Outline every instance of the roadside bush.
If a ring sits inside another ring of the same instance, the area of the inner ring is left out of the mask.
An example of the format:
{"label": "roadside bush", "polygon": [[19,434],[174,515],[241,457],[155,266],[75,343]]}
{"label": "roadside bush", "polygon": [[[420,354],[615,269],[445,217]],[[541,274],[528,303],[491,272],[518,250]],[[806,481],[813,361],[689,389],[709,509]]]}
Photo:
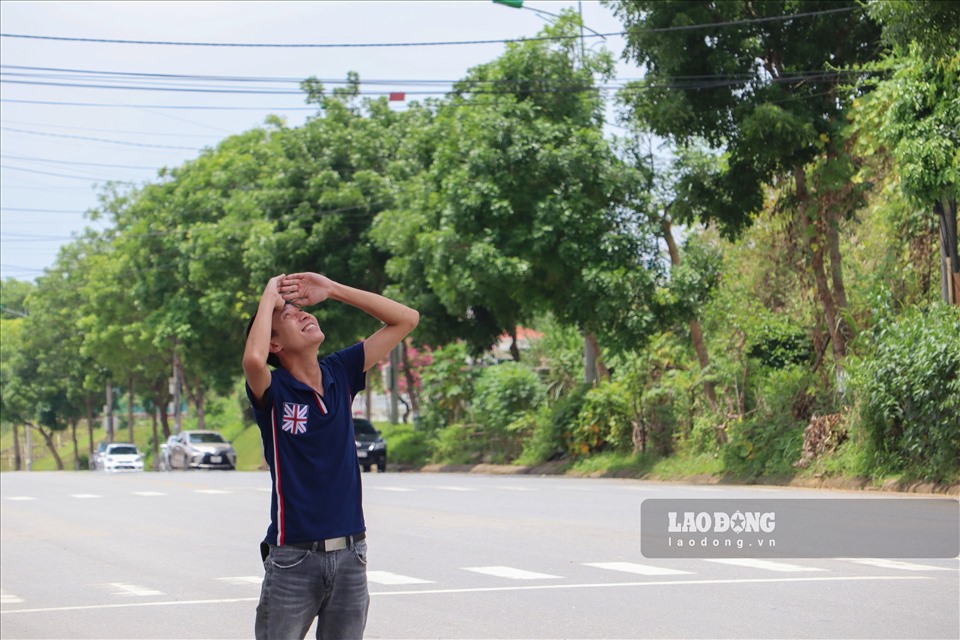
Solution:
{"label": "roadside bush", "polygon": [[583,404],[570,435],[569,450],[578,455],[586,455],[606,450],[629,452],[633,447],[633,413],[628,394],[622,383],[618,381],[604,381],[586,393]]}
{"label": "roadside bush", "polygon": [[418,431],[413,424],[382,424],[377,424],[388,443],[388,454],[390,463],[417,466],[422,466],[429,460],[430,454],[429,437],[422,431]]}
{"label": "roadside bush", "polygon": [[475,369],[468,364],[469,354],[465,343],[455,342],[431,352],[431,362],[422,371],[422,402],[423,406],[421,425],[427,432],[435,432],[450,424],[460,422],[465,418],[476,375]]}
{"label": "roadside bush", "polygon": [[811,384],[810,374],[804,368],[794,366],[768,372],[758,383],[756,408],[749,417],[731,422],[727,428],[728,441],[723,448],[724,470],[738,477],[752,479],[764,476],[784,476],[793,474],[793,463],[800,459],[803,441],[803,433]]}
{"label": "roadside bush", "polygon": [[481,441],[474,436],[476,432],[473,425],[459,423],[446,426],[438,431],[432,443],[433,454],[431,460],[436,463],[458,465],[471,464],[479,462],[483,454]]}
{"label": "roadside bush", "polygon": [[908,473],[929,480],[955,479],[960,473],[960,313],[954,308],[940,304],[926,310],[912,308],[905,311],[896,321],[882,320],[864,338],[869,345],[868,354],[851,366],[852,388],[858,404],[856,428],[860,429],[877,466]]}
{"label": "roadside bush", "polygon": [[522,445],[516,429],[510,429],[510,425],[525,414],[537,408],[544,401],[545,389],[536,372],[516,362],[506,362],[484,368],[480,373],[475,384],[473,401],[469,414],[474,424],[482,431],[484,443],[484,453],[491,457],[490,461],[498,463],[508,462],[518,456]]}
{"label": "roadside bush", "polygon": [[588,391],[592,388],[589,384],[577,383],[554,403],[543,403],[536,412],[527,414],[519,419],[525,429],[522,438],[522,452],[518,462],[522,464],[533,464],[554,460],[573,450],[569,449],[573,440],[572,434],[575,428]]}

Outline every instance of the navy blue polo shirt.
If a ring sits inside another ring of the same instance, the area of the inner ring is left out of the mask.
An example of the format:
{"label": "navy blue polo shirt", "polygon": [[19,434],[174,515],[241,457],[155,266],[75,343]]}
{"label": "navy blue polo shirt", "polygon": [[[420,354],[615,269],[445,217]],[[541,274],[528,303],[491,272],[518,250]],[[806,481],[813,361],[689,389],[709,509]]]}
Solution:
{"label": "navy blue polo shirt", "polygon": [[361,476],[356,451],[352,411],[353,398],[365,387],[364,364],[364,344],[360,342],[320,360],[323,389],[322,396],[281,367],[272,371],[271,385],[265,393],[262,409],[255,403],[250,387],[246,387],[262,437],[265,458],[270,468],[272,483],[271,520],[265,541],[275,545],[294,544],[357,534],[365,531],[362,504]]}

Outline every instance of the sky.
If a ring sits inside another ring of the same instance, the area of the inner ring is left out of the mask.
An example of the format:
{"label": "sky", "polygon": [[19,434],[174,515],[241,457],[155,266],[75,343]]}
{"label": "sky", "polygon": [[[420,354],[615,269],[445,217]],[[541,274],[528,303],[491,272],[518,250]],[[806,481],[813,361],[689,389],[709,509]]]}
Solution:
{"label": "sky", "polygon": [[[578,8],[576,0],[524,1],[524,9],[514,9],[488,0],[232,2],[167,1],[103,2],[11,1],[0,3],[0,100],[0,279],[34,280],[53,264],[60,248],[87,227],[102,229],[106,223],[89,219],[86,212],[95,205],[106,181],[119,181],[132,187],[155,180],[159,168],[178,166],[228,136],[260,126],[271,113],[285,118],[294,127],[316,111],[305,104],[297,82],[312,75],[324,80],[343,80],[349,71],[359,72],[362,92],[405,92],[407,101],[419,98],[414,91],[442,92],[474,66],[496,59],[505,49],[504,43],[387,47],[225,47],[119,43],[18,38],[24,35],[109,40],[191,43],[280,44],[413,43],[516,39],[535,36],[547,23],[549,13]],[[606,47],[617,58],[617,81],[641,77],[637,67],[620,59],[624,43],[622,36],[592,37],[590,31],[612,35],[624,29],[605,5],[587,0],[581,3],[588,48]],[[131,76],[117,74],[212,75],[218,79]],[[394,101],[390,108],[403,109],[406,102]],[[220,93],[225,90],[261,93]]]}

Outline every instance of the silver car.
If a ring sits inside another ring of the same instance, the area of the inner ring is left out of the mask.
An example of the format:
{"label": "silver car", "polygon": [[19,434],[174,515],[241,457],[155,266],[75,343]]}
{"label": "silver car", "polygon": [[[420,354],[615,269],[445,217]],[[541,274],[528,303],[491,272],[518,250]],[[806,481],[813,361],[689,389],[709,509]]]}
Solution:
{"label": "silver car", "polygon": [[236,454],[231,444],[224,439],[219,432],[213,431],[184,431],[169,440],[166,446],[165,464],[171,469],[236,469]]}

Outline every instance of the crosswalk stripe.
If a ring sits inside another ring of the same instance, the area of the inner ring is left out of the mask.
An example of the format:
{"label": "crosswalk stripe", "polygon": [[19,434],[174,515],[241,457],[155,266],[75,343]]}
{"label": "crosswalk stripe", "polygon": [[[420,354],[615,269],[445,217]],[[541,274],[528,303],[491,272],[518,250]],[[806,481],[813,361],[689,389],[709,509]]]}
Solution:
{"label": "crosswalk stripe", "polygon": [[433,582],[431,581],[384,571],[367,571],[367,581],[383,585],[399,585],[422,584],[428,584]]}
{"label": "crosswalk stripe", "polygon": [[0,590],[0,604],[14,604],[21,603],[24,601],[17,596],[9,593],[3,590]]}
{"label": "crosswalk stripe", "polygon": [[804,566],[792,564],[752,558],[736,559],[704,559],[708,562],[711,562],[736,566],[760,569],[779,572],[795,572],[818,571],[824,571],[825,569]]}
{"label": "crosswalk stripe", "polygon": [[584,563],[584,566],[588,566],[597,568],[623,572],[642,575],[656,576],[661,575],[683,575],[692,573],[692,572],[640,564],[625,562],[609,562],[605,563]]}
{"label": "crosswalk stripe", "polygon": [[110,586],[120,590],[112,593],[112,595],[134,596],[141,597],[145,596],[164,595],[162,591],[157,590],[146,587],[124,583],[108,583],[108,586]]}
{"label": "crosswalk stripe", "polygon": [[874,566],[887,569],[914,571],[949,571],[949,568],[936,566],[912,563],[887,559],[871,558],[842,558],[842,560],[864,565]]}
{"label": "crosswalk stripe", "polygon": [[464,570],[492,576],[518,580],[557,579],[561,577],[559,576],[534,572],[503,566],[491,566],[487,567],[465,567]]}
{"label": "crosswalk stripe", "polygon": [[233,585],[256,584],[262,584],[262,577],[258,576],[241,576],[239,577],[228,577],[218,578],[219,581]]}

